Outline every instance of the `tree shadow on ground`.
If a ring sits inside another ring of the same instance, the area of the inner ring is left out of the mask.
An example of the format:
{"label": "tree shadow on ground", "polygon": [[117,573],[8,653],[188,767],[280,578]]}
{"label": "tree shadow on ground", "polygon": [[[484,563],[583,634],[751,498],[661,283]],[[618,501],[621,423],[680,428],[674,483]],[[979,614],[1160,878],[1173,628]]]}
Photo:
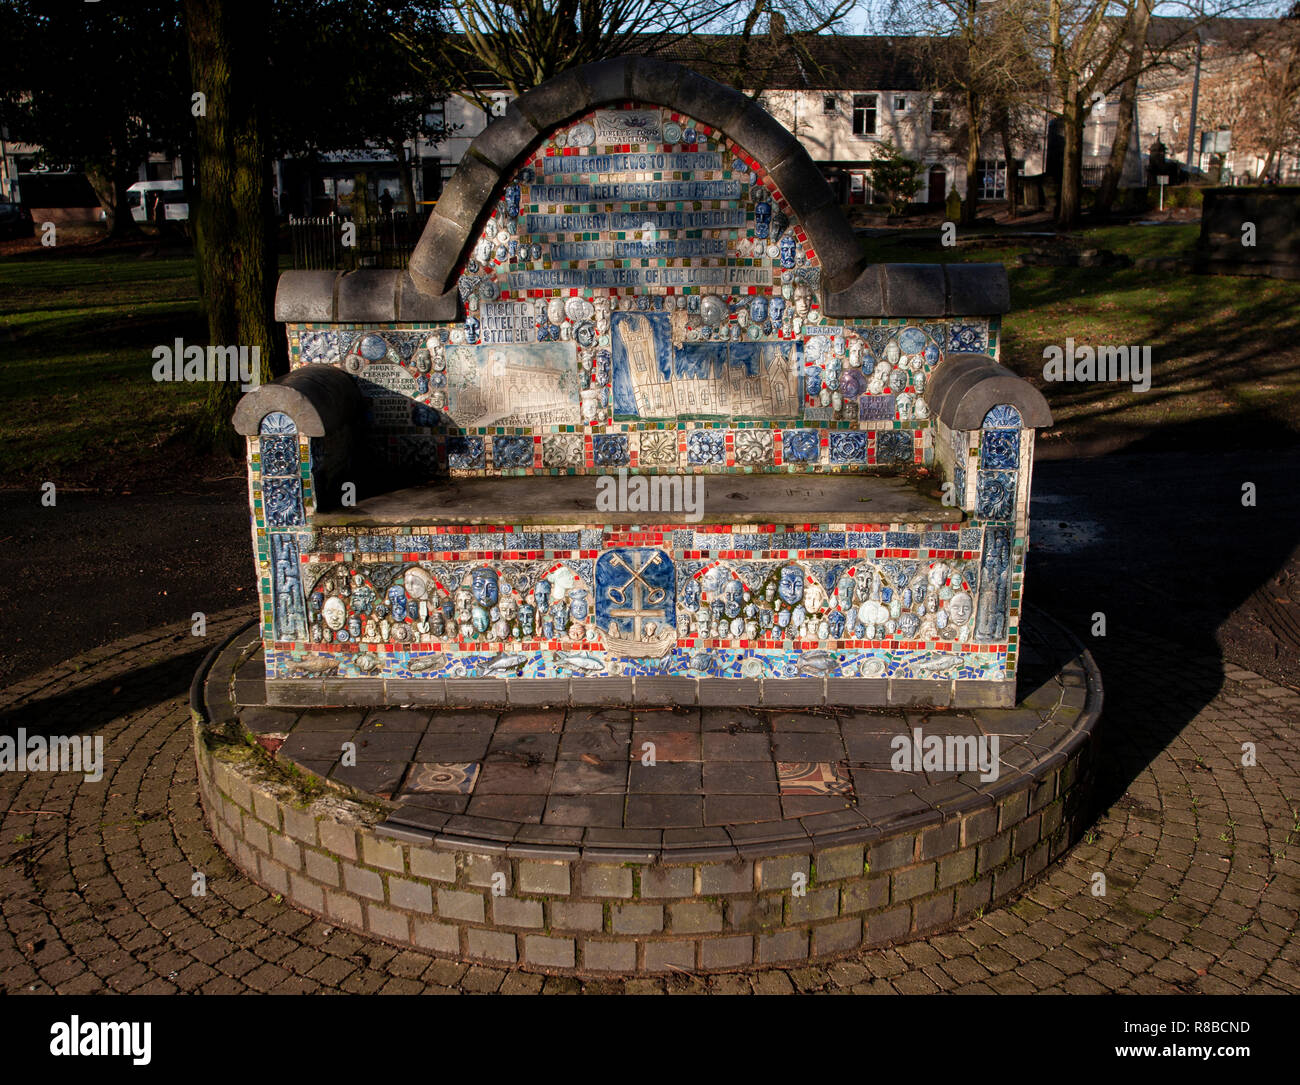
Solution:
{"label": "tree shadow on ground", "polygon": [[[1292,431],[1260,416],[1258,445],[1279,450],[1268,454],[1230,446],[1196,421],[1129,446],[1122,454],[1038,464],[1034,480],[1026,597],[1074,631],[1097,659],[1106,691],[1100,729],[1102,778],[1096,797],[1099,810],[1107,808],[1223,689],[1226,644],[1231,645],[1233,663],[1264,672],[1283,685],[1300,688],[1300,645],[1286,629],[1271,628],[1267,615],[1254,604],[1262,594],[1279,592],[1278,582],[1300,583],[1289,574],[1300,564],[1300,496],[1293,482],[1300,470],[1300,448]],[[1083,542],[1076,547],[1054,546],[1051,538],[1071,533]],[[1255,504],[1242,504],[1245,483],[1255,485]],[[1195,452],[1165,452],[1170,442],[1200,449]],[[1104,615],[1105,636],[1092,635],[1099,615]],[[1296,598],[1284,604],[1300,612],[1300,590],[1291,589]],[[1034,538],[1049,540],[1035,550]]]}

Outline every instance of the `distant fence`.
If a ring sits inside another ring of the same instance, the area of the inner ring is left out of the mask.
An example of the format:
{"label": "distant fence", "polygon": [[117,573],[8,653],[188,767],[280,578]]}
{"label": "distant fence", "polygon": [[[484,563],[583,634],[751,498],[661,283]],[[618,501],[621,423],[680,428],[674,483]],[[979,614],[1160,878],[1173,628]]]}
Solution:
{"label": "distant fence", "polygon": [[414,215],[400,210],[358,221],[336,215],[297,218],[290,216],[289,230],[294,269],[304,270],[354,270],[360,268],[405,268],[430,212],[426,209]]}

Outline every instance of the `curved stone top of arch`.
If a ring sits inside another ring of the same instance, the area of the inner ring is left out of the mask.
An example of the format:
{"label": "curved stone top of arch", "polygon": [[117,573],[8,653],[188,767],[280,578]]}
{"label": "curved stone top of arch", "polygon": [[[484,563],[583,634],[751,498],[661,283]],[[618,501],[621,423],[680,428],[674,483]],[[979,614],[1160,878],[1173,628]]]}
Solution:
{"label": "curved stone top of arch", "polygon": [[455,290],[457,272],[466,251],[490,212],[497,188],[546,135],[594,108],[630,101],[674,109],[722,132],[761,164],[790,206],[820,262],[829,292],[851,289],[866,266],[861,249],[828,184],[797,138],[755,102],[736,90],[682,66],[654,58],[625,56],[570,69],[520,96],[472,142],[429,219],[409,263],[409,275],[420,292],[439,298]]}
{"label": "curved stone top of arch", "polygon": [[270,383],[250,391],[241,398],[233,415],[232,422],[237,434],[254,437],[260,433],[262,420],[273,413],[282,413],[291,419],[298,434],[313,437],[323,437],[340,430],[365,415],[365,402],[354,378],[343,369],[325,365],[312,365],[298,368]]}
{"label": "curved stone top of arch", "polygon": [[954,430],[981,429],[990,410],[1000,404],[1013,407],[1019,412],[1023,428],[1042,428],[1052,425],[1053,421],[1049,405],[1042,393],[1027,381],[985,354],[950,352],[932,374],[925,396],[932,415]]}

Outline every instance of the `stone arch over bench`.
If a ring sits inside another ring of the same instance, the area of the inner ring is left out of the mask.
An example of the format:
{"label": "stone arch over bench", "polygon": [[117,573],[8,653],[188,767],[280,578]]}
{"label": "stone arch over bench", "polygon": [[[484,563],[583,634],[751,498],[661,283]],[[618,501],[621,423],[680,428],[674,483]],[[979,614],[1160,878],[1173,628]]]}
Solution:
{"label": "stone arch over bench", "polygon": [[821,173],[798,140],[758,104],[736,90],[676,64],[651,58],[621,57],[570,70],[510,102],[505,113],[473,141],[437,205],[411,258],[410,273],[418,288],[431,295],[440,295],[454,289],[456,273],[467,249],[488,214],[497,188],[547,135],[590,110],[629,101],[673,109],[717,129],[761,163],[800,221],[833,289],[853,283],[864,264],[852,232]]}
{"label": "stone arch over bench", "polygon": [[276,296],[276,319],[283,321],[341,322],[456,321],[464,313],[455,278],[500,189],[538,144],[566,123],[594,109],[633,101],[684,113],[716,129],[754,157],[791,208],[824,272],[822,310],[829,318],[922,317],[997,315],[1010,310],[1008,281],[1002,264],[867,264],[852,229],[821,172],[797,138],[754,101],[738,91],[680,65],[653,58],[623,56],[574,68],[521,95],[472,141],[424,229],[405,271],[295,271],[282,274]]}

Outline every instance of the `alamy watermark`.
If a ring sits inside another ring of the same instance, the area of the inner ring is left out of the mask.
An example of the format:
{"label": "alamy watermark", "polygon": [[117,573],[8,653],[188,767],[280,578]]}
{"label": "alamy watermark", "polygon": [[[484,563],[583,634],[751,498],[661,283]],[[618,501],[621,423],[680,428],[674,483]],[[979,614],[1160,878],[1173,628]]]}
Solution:
{"label": "alamy watermark", "polygon": [[898,734],[891,741],[892,752],[890,767],[895,772],[979,772],[981,781],[994,782],[1000,774],[1000,736],[950,735],[924,735],[920,727],[913,729],[910,735]]}
{"label": "alamy watermark", "polygon": [[242,391],[251,391],[260,385],[261,366],[259,345],[247,346],[185,345],[182,339],[176,338],[173,345],[160,345],[154,348],[152,374],[154,380],[160,382],[182,381],[189,382],[222,382],[239,380]]}
{"label": "alamy watermark", "polygon": [[66,1022],[56,1022],[51,1025],[49,1051],[52,1056],[93,1056],[130,1057],[134,1065],[143,1066],[151,1063],[151,1022],[115,1022],[83,1021],[75,1014]]}
{"label": "alamy watermark", "polygon": [[60,736],[28,735],[25,729],[19,728],[15,736],[7,735],[0,736],[0,771],[37,772],[71,772],[82,773],[86,782],[96,783],[103,778],[103,736]]}
{"label": "alamy watermark", "polygon": [[626,468],[620,468],[617,475],[602,475],[597,478],[596,509],[602,512],[666,512],[681,513],[684,522],[697,523],[703,518],[704,476],[648,475],[629,476]]}
{"label": "alamy watermark", "polygon": [[1151,346],[1103,345],[1095,348],[1089,345],[1076,345],[1074,338],[1066,338],[1064,347],[1051,345],[1043,349],[1043,380],[1047,382],[1131,382],[1133,392],[1145,392],[1151,388]]}

